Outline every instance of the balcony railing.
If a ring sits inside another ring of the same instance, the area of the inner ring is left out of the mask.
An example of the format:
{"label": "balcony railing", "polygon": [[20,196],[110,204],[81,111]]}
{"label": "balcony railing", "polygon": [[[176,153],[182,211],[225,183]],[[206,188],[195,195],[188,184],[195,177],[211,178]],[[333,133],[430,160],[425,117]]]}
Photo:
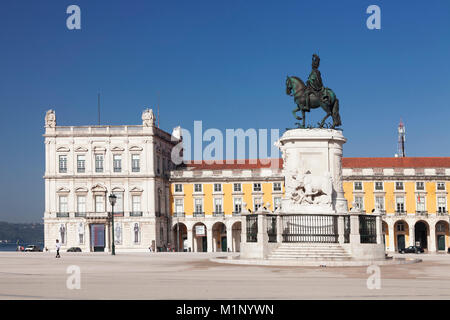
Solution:
{"label": "balcony railing", "polygon": [[183,212],[174,212],[173,215],[173,217],[185,217],[185,213]]}
{"label": "balcony railing", "polygon": [[233,212],[232,215],[235,216],[241,216],[242,212]]}
{"label": "balcony railing", "polygon": [[426,211],[416,211],[415,215],[418,216],[422,216],[426,217],[428,216],[428,212]]}
{"label": "balcony railing", "polygon": [[203,212],[194,212],[193,215],[195,217],[204,217],[205,215],[205,213]]}
{"label": "balcony railing", "polygon": [[407,212],[406,214],[406,211],[395,211],[395,216],[406,216]]}
{"label": "balcony railing", "polygon": [[75,212],[75,217],[86,217],[87,213],[86,215],[86,212]]}
{"label": "balcony railing", "polygon": [[57,212],[56,215],[58,217],[62,217],[67,218],[69,217],[69,213],[67,212]]}
{"label": "balcony railing", "polygon": [[123,217],[124,216],[124,212],[123,211],[121,212],[114,212],[114,216],[117,217],[115,216],[119,217]]}
{"label": "balcony railing", "polygon": [[213,216],[218,217],[223,217],[224,216],[224,212],[213,212]]}
{"label": "balcony railing", "polygon": [[143,215],[143,212],[141,211],[133,211],[131,212],[130,213],[130,217],[139,217]]}
{"label": "balcony railing", "polygon": [[446,211],[438,211],[437,214],[439,216],[447,216],[448,215],[448,211],[444,210]]}

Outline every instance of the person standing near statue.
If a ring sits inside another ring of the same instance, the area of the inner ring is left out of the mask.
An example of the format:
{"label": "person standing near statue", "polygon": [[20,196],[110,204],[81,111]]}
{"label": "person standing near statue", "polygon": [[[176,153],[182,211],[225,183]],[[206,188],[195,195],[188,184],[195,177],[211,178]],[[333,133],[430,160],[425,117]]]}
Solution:
{"label": "person standing near statue", "polygon": [[319,55],[313,54],[312,61],[312,70],[306,82],[305,94],[305,98],[306,102],[305,111],[310,111],[310,94],[314,94],[321,102],[322,96],[323,84],[320,71],[319,72],[318,68],[320,64],[320,60]]}
{"label": "person standing near statue", "polygon": [[59,253],[61,246],[61,244],[60,244],[58,239],[56,239],[56,246],[55,244],[56,250],[56,258],[60,258],[60,254]]}

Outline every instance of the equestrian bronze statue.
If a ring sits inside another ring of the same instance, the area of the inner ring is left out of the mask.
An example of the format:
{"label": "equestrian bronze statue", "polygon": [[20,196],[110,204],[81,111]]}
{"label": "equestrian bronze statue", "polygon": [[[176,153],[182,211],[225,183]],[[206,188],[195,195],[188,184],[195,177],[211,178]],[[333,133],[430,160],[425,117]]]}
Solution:
{"label": "equestrian bronze statue", "polygon": [[[323,86],[321,75],[318,69],[320,63],[320,59],[318,55],[314,54],[312,60],[312,69],[305,86],[305,84],[300,78],[293,76],[288,76],[286,82],[286,93],[294,97],[294,101],[298,107],[291,112],[297,120],[302,120],[302,124],[296,123],[299,128],[305,128],[305,113],[320,107],[327,113],[319,124],[319,128],[323,128],[325,124],[326,119],[331,116],[333,121],[331,128],[339,127],[342,124],[339,113],[339,101],[336,97],[335,93],[330,89]],[[296,112],[302,111],[302,117],[297,116]]]}

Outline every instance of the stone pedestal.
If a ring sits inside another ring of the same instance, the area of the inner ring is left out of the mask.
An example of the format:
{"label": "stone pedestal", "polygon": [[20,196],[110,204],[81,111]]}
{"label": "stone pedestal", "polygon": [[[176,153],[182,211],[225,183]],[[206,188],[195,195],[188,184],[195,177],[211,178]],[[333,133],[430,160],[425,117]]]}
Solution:
{"label": "stone pedestal", "polygon": [[293,129],[285,132],[277,143],[282,153],[283,161],[283,172],[285,179],[286,194],[282,202],[282,212],[287,213],[321,213],[325,214],[336,213],[348,213],[347,201],[344,197],[342,181],[342,149],[346,140],[341,131],[330,129]]}

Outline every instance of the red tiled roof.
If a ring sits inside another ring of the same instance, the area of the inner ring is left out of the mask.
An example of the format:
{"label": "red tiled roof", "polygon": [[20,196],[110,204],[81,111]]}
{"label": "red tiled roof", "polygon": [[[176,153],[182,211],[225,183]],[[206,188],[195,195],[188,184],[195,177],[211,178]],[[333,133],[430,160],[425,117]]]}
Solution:
{"label": "red tiled roof", "polygon": [[[346,168],[434,168],[438,167],[443,168],[450,168],[450,157],[412,157],[396,158],[392,157],[388,158],[377,157],[367,158],[353,158],[343,158],[343,167]],[[204,160],[200,163],[196,163],[193,161],[187,163],[185,167],[195,170],[230,170],[270,168],[282,168],[283,163],[282,159],[261,159],[247,159],[243,160],[223,160],[221,163],[219,162],[212,163]]]}
{"label": "red tiled roof", "polygon": [[343,158],[343,164],[342,164],[344,168],[388,168],[423,168],[450,167],[450,157],[398,157],[382,158],[374,157],[372,158]]}
{"label": "red tiled roof", "polygon": [[221,162],[217,161],[215,163],[212,161],[202,161],[197,163],[193,161],[186,163],[186,167],[195,170],[230,170],[249,169],[272,168],[282,168],[282,159],[246,159],[244,160],[222,160]]}

